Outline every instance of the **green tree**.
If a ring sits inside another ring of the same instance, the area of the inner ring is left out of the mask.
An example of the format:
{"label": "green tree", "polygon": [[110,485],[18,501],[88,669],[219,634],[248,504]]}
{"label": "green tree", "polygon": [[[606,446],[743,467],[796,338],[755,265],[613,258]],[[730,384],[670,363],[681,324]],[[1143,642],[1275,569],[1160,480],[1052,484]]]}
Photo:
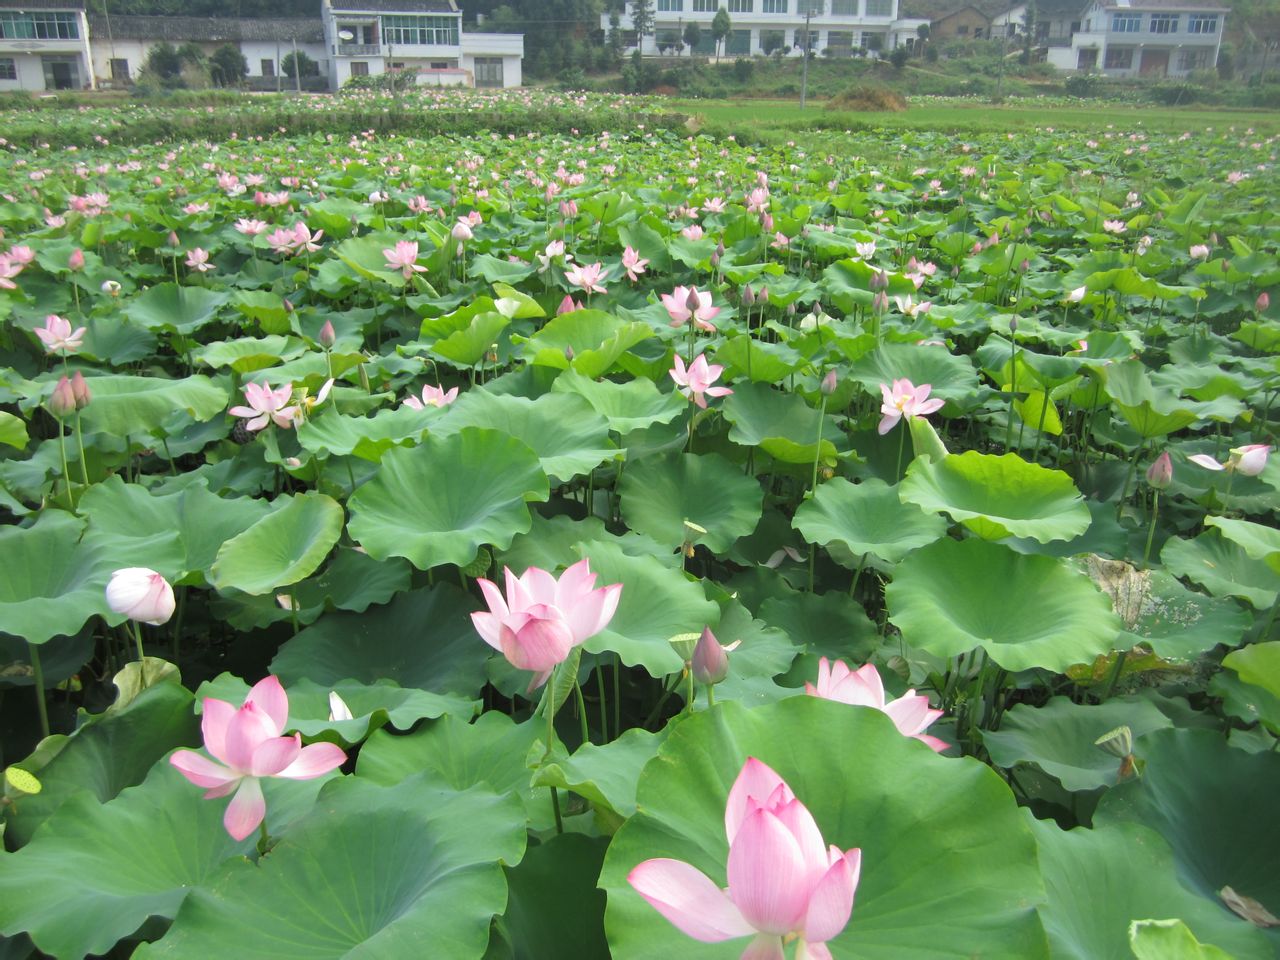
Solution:
{"label": "green tree", "polygon": [[712,21],[711,30],[716,46],[716,58],[719,62],[721,48],[724,42],[730,35],[732,31],[732,25],[730,17],[725,7],[721,6],[717,11]]}
{"label": "green tree", "polygon": [[619,12],[615,9],[610,11],[609,18],[609,28],[606,43],[607,48],[615,62],[621,60],[624,51],[624,47],[621,28],[621,18]]}
{"label": "green tree", "polygon": [[1030,64],[1032,60],[1032,55],[1036,42],[1038,11],[1036,0],[1028,0],[1024,16],[1024,44],[1022,58],[1024,64]]}
{"label": "green tree", "polygon": [[237,86],[244,78],[248,72],[247,60],[235,45],[229,43],[221,46],[210,57],[210,66],[211,78],[216,85],[224,87]]}
{"label": "green tree", "polygon": [[295,62],[299,67],[301,77],[318,76],[319,72],[319,64],[303,51],[299,50],[295,53],[291,52],[282,58],[281,69],[285,76],[291,79],[295,78]]}
{"label": "green tree", "polygon": [[702,37],[702,33],[700,25],[695,21],[691,21],[684,26],[683,37],[685,44],[689,47],[691,56],[695,53],[695,48],[701,43]]}
{"label": "green tree", "polygon": [[634,0],[632,6],[631,19],[637,34],[637,50],[643,51],[644,37],[652,33],[654,24],[654,14],[651,0]]}
{"label": "green tree", "polygon": [[183,63],[178,51],[171,43],[161,42],[151,47],[144,62],[143,69],[162,81],[172,80],[180,77]]}

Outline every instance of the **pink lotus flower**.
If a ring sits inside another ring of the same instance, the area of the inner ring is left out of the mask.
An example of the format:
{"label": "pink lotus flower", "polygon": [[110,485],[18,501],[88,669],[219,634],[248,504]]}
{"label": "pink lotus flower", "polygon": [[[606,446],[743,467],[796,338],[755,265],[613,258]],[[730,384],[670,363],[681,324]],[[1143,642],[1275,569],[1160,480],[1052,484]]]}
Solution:
{"label": "pink lotus flower", "polygon": [[932,309],[932,303],[928,301],[915,302],[910,294],[904,298],[895,294],[894,301],[899,311],[913,319],[918,316],[927,314]]}
{"label": "pink lotus flower", "polygon": [[723,646],[717,639],[709,627],[705,627],[696,645],[690,665],[694,680],[705,685],[713,685],[721,682],[727,677],[729,666],[728,653],[736,649],[742,642],[738,640]]}
{"label": "pink lotus flower", "polygon": [[556,665],[565,660],[574,648],[604,629],[615,613],[622,588],[621,583],[595,589],[596,575],[590,572],[588,559],[584,559],[566,569],[558,580],[545,570],[532,566],[519,578],[505,567],[506,598],[490,580],[479,578],[478,582],[489,609],[472,613],[473,624],[484,641],[501,652],[515,668],[534,672],[528,691],[535,690],[546,682]]}
{"label": "pink lotus flower", "polygon": [[779,231],[775,232],[773,240],[770,244],[771,248],[778,249],[784,249],[790,246],[791,239]]}
{"label": "pink lotus flower", "polygon": [[469,220],[464,217],[459,217],[452,228],[451,233],[452,238],[458,241],[463,242],[473,239],[473,232]]}
{"label": "pink lotus flower", "polygon": [[574,300],[570,294],[566,294],[560,303],[556,312],[557,316],[584,309],[583,303]]}
{"label": "pink lotus flower", "polygon": [[441,408],[447,406],[456,400],[459,388],[455,387],[446,392],[440,387],[428,384],[423,387],[420,401],[417,397],[409,396],[403,401],[402,405],[417,410],[423,410],[428,406]]}
{"label": "pink lotus flower", "polygon": [[1104,231],[1119,235],[1124,233],[1127,228],[1125,221],[1113,220],[1104,220],[1103,225]]}
{"label": "pink lotus flower", "polygon": [[937,398],[928,399],[932,385],[926,384],[916,387],[907,378],[893,381],[892,387],[881,383],[882,399],[882,419],[878,427],[878,434],[883,435],[893,428],[902,417],[922,417],[932,413],[944,406],[945,401]]}
{"label": "pink lotus flower", "polygon": [[24,265],[11,259],[7,256],[0,256],[0,289],[16,289],[17,285],[13,282],[13,278],[17,277],[24,269]]}
{"label": "pink lotus flower", "polygon": [[85,257],[83,252],[80,248],[76,248],[71,253],[68,260],[68,267],[71,271],[76,272],[83,270],[85,266]]}
{"label": "pink lotus flower", "polygon": [[82,326],[73,330],[69,321],[51,313],[46,318],[44,326],[35,329],[36,336],[43,342],[47,353],[54,353],[59,351],[74,352],[81,348],[83,337],[87,328]]}
{"label": "pink lotus flower", "polygon": [[912,689],[898,699],[886,702],[885,693],[880,676],[874,665],[868,663],[854,672],[842,661],[829,662],[825,656],[820,661],[817,686],[806,682],[805,688],[808,695],[852,705],[871,707],[888,715],[903,735],[920,740],[939,752],[948,748],[947,743],[922,732],[944,713],[940,710],[930,709],[927,696],[919,695]]}
{"label": "pink lotus flower", "polygon": [[566,270],[565,277],[568,282],[580,287],[589,294],[593,292],[605,293],[606,289],[601,282],[603,271],[603,264],[598,262],[590,265],[575,265]]}
{"label": "pink lotus flower", "polygon": [[681,234],[687,239],[693,241],[702,239],[703,235],[703,230],[701,226],[694,224],[681,229]]}
{"label": "pink lotus flower", "polygon": [[383,248],[382,253],[387,262],[388,269],[400,270],[405,280],[412,279],[414,273],[427,272],[427,268],[417,263],[419,252],[419,244],[415,241],[398,241],[394,248]]}
{"label": "pink lotus flower", "polygon": [[876,242],[874,240],[866,242],[855,242],[855,250],[859,257],[865,260],[870,260],[876,254]]}
{"label": "pink lotus flower", "polygon": [[726,207],[724,199],[720,197],[714,197],[705,200],[702,206],[704,212],[718,214],[724,212]]}
{"label": "pink lotus flower", "polygon": [[542,273],[549,269],[553,261],[565,255],[565,245],[563,241],[558,240],[554,240],[548,243],[543,253],[536,254],[537,258],[540,262],[539,272]]}
{"label": "pink lotus flower", "polygon": [[1257,476],[1265,467],[1273,446],[1265,444],[1252,444],[1237,448],[1232,448],[1227,463],[1221,463],[1212,457],[1204,454],[1190,455],[1188,459],[1200,466],[1215,471],[1234,471],[1246,476]]}
{"label": "pink lotus flower", "polygon": [[239,218],[235,224],[235,229],[242,234],[248,236],[255,236],[263,232],[268,228],[269,224],[261,220],[249,218]]}
{"label": "pink lotus flower", "polygon": [[704,355],[700,355],[689,364],[687,370],[681,357],[677,354],[674,358],[674,366],[668,373],[679,387],[681,393],[703,409],[707,407],[705,396],[718,397],[732,394],[732,389],[725,387],[716,387],[711,385],[720,377],[724,366],[717,364],[708,364]]}
{"label": "pink lotus flower", "polygon": [[860,875],[861,851],[856,848],[843,852],[835,846],[826,846],[814,818],[777,773],[756,758],[748,758],[730,791],[724,816],[729,845],[726,890],[690,864],[667,858],[647,860],[632,870],[627,881],[647,902],[686,935],[703,942],[719,942],[755,934],[742,956],[744,960],[783,960],[785,942],[798,938],[797,960],[832,960],[826,944],[848,924]]}
{"label": "pink lotus flower", "polygon": [[204,272],[215,270],[216,266],[208,262],[209,257],[209,253],[203,249],[198,247],[191,250],[185,262],[188,267],[203,273]]}
{"label": "pink lotus flower", "polygon": [[316,252],[321,249],[318,241],[324,236],[324,230],[319,230],[313,235],[307,225],[303,222],[298,222],[293,226],[294,247],[297,252]]}
{"label": "pink lotus flower", "polygon": [[641,258],[638,252],[630,246],[626,246],[622,256],[622,265],[626,272],[626,275],[631,282],[636,282],[639,274],[645,273],[645,269],[649,263],[648,259]]}
{"label": "pink lotus flower", "polygon": [[285,256],[293,254],[295,244],[295,235],[292,229],[286,228],[279,228],[267,236],[267,242],[274,252]]}
{"label": "pink lotus flower", "polygon": [[219,699],[204,698],[202,728],[205,750],[216,759],[212,760],[192,750],[177,750],[169,760],[191,783],[206,789],[205,799],[215,799],[235,793],[222,819],[227,832],[237,841],[245,840],[263,821],[266,809],[260,781],[264,777],[280,777],[298,780],[315,779],[339,767],[346,759],[345,753],[333,743],[317,743],[302,747],[301,735],[282,736],[288,721],[288,697],[276,676],[269,676],[253,687],[240,708]]}
{"label": "pink lotus flower", "polygon": [[105,591],[107,604],[115,612],[135,621],[156,625],[165,624],[175,611],[175,597],[171,586],[162,575],[148,568],[123,568],[114,571]]}
{"label": "pink lotus flower", "polygon": [[1147,470],[1146,477],[1149,485],[1158,490],[1165,490],[1172,482],[1173,470],[1172,461],[1168,451],[1163,451]]}
{"label": "pink lotus flower", "polygon": [[293,383],[285,384],[273,391],[268,384],[250,383],[243,388],[248,406],[232,406],[227,412],[233,416],[248,418],[244,428],[252,432],[264,429],[270,421],[282,428],[288,428],[300,414],[298,406],[288,406],[293,393]]}
{"label": "pink lotus flower", "polygon": [[721,312],[721,308],[712,305],[712,297],[710,292],[701,293],[696,287],[676,286],[671,294],[662,294],[660,298],[669,315],[671,327],[679,327],[691,321],[703,332],[715,332],[715,326],[710,322]]}

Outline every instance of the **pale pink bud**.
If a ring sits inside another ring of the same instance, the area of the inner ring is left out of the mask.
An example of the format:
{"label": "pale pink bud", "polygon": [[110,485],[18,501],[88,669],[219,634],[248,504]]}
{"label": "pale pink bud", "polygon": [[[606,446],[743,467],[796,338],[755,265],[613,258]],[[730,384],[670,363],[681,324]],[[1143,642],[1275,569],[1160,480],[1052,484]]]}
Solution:
{"label": "pale pink bud", "polygon": [[49,408],[59,418],[66,416],[76,409],[76,400],[72,386],[68,378],[64,374],[57,383],[50,399]]}
{"label": "pale pink bud", "polygon": [[1146,474],[1146,478],[1150,486],[1157,490],[1164,490],[1170,485],[1173,473],[1173,465],[1169,454],[1166,450],[1152,463]]}
{"label": "pale pink bud", "polygon": [[326,320],[319,332],[318,336],[318,340],[322,347],[326,349],[332,348],[336,342],[336,332],[331,321]]}
{"label": "pale pink bud", "polygon": [[125,568],[114,571],[106,589],[107,604],[113,611],[130,619],[155,625],[161,625],[169,620],[175,610],[175,600],[172,588],[162,575],[148,568]]}
{"label": "pale pink bud", "polygon": [[743,304],[749,306],[754,305],[756,299],[750,285],[746,285],[743,291],[742,300]]}
{"label": "pale pink bud", "polygon": [[171,231],[168,237],[168,246],[175,248],[179,246],[179,238],[175,231]]}
{"label": "pale pink bud", "polygon": [[835,368],[831,368],[824,377],[821,383],[821,391],[823,395],[830,396],[834,393],[837,387],[837,374]]}
{"label": "pale pink bud", "polygon": [[1259,314],[1267,311],[1270,305],[1270,301],[1269,294],[1264,291],[1259,294],[1255,302],[1255,309]]}
{"label": "pale pink bud", "polygon": [[691,664],[694,680],[705,685],[713,685],[721,682],[727,677],[729,666],[727,652],[736,648],[741,641],[722,647],[708,626],[703,631],[695,648]]}
{"label": "pale pink bud", "polygon": [[92,398],[91,392],[84,377],[80,371],[76,371],[71,380],[71,388],[74,396],[76,409],[82,409],[88,406]]}
{"label": "pale pink bud", "polygon": [[763,304],[768,304],[770,298],[768,286],[762,286],[757,296],[758,301]]}
{"label": "pale pink bud", "polygon": [[84,269],[85,263],[84,252],[80,249],[76,247],[71,254],[68,261],[68,268],[72,271],[79,271]]}

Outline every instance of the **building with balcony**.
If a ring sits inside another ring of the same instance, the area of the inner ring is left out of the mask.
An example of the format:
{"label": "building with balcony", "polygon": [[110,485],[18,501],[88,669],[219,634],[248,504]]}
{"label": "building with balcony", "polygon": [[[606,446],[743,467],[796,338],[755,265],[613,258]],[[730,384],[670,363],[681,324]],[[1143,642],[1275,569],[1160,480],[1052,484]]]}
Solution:
{"label": "building with balcony", "polygon": [[[806,46],[814,53],[832,56],[852,56],[857,51],[873,55],[915,42],[919,26],[928,20],[898,18],[899,0],[653,0],[654,24],[652,35],[636,37],[629,2],[619,24],[632,50],[638,43],[642,54],[653,54],[683,45],[683,30],[690,21],[699,23],[701,39],[693,54],[710,55],[716,52],[710,25],[722,5],[730,16],[732,29],[719,52],[730,57],[775,54],[800,56]],[[608,14],[601,18],[601,29],[609,30]],[[810,36],[806,39],[806,17]]]}
{"label": "building with balcony", "polygon": [[331,87],[336,90],[352,77],[377,75],[396,70],[411,72],[418,85],[497,87],[515,87],[522,83],[523,34],[463,33],[460,11],[453,0],[323,0],[322,13]]}
{"label": "building with balcony", "polygon": [[1185,76],[1193,71],[1216,68],[1227,9],[1210,3],[1196,3],[1174,0],[1094,0],[1081,12],[1079,29],[1072,34],[1069,46],[1049,48],[1048,61],[1061,69],[1094,72],[1117,77],[1139,76],[1156,78]]}
{"label": "building with balcony", "polygon": [[0,0],[0,90],[47,91],[88,89],[95,86],[84,0]]}

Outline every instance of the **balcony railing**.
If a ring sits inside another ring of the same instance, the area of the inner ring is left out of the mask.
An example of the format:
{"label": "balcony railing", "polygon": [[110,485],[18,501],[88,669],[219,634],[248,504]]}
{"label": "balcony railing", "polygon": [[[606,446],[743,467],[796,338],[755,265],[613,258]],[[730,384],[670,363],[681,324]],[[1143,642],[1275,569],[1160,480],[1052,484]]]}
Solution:
{"label": "balcony railing", "polygon": [[381,55],[381,47],[377,44],[338,44],[336,53],[340,56],[377,56]]}

